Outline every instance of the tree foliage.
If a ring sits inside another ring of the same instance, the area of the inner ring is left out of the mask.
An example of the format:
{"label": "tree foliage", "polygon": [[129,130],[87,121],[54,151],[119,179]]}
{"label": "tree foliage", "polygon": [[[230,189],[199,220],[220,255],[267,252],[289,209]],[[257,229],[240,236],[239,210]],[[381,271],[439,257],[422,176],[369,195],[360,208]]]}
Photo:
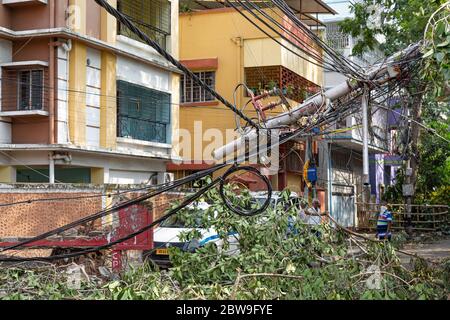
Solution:
{"label": "tree foliage", "polygon": [[[419,160],[418,180],[416,185],[418,194],[415,200],[419,202],[440,202],[440,204],[449,204],[448,190],[450,171],[450,148],[449,144],[450,112],[449,106],[450,88],[450,2],[446,0],[363,0],[351,5],[355,17],[346,19],[340,24],[343,31],[353,36],[357,41],[353,51],[353,55],[360,55],[375,48],[380,48],[386,55],[390,55],[414,43],[422,42],[423,60],[419,67],[420,71],[416,79],[412,79],[411,83],[405,90],[410,96],[410,106],[413,101],[413,95],[423,94],[423,113],[419,121],[432,130],[422,130],[418,153],[410,149],[410,154]],[[401,170],[397,180],[397,185],[387,189],[386,197],[393,200],[399,200],[401,196],[401,186],[403,179]]]}
{"label": "tree foliage", "polygon": [[[226,210],[219,200],[217,191],[213,190],[206,200],[215,203],[202,218],[205,227],[211,227],[218,231],[222,239],[226,241],[230,232],[239,232],[239,250],[232,253],[225,248],[221,251],[213,244],[208,244],[192,253],[180,251],[176,248],[171,249],[172,269],[162,272],[150,265],[130,270],[113,280],[100,279],[94,275],[84,279],[80,290],[74,290],[67,287],[64,272],[51,268],[32,271],[15,268],[2,268],[0,272],[0,296],[4,299],[115,299],[119,300],[140,299],[335,299],[446,299],[445,281],[449,276],[444,269],[434,268],[420,260],[413,259],[409,270],[402,266],[394,249],[402,238],[402,234],[397,234],[394,243],[364,243],[327,224],[320,227],[314,232],[298,218],[298,208],[288,203],[289,194],[284,192],[284,199],[277,208],[261,216],[247,218],[238,216]],[[181,218],[190,223],[194,222],[188,212],[180,212]],[[186,238],[196,237],[194,232],[184,234]]]}

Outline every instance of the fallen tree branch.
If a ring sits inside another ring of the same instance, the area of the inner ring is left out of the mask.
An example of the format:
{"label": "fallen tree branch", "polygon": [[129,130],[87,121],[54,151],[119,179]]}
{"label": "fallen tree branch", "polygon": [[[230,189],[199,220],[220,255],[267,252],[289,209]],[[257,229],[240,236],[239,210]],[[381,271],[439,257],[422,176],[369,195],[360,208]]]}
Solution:
{"label": "fallen tree branch", "polygon": [[300,280],[304,280],[304,277],[300,276],[290,275],[279,274],[269,273],[264,273],[246,274],[242,275],[240,274],[240,270],[238,270],[238,275],[236,279],[235,283],[233,287],[233,292],[231,296],[231,300],[235,300],[236,293],[241,280],[247,278],[267,277],[272,278],[282,278]]}

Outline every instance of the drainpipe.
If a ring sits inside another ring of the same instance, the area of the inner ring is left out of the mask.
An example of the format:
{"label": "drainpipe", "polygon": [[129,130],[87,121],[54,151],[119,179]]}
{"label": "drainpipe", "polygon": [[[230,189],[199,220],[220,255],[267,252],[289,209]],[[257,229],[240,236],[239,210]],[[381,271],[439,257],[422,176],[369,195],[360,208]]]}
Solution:
{"label": "drainpipe", "polygon": [[[55,83],[56,83],[55,78],[55,47],[53,44],[53,38],[50,39],[49,54],[49,88],[50,86],[49,95],[49,144],[55,144],[55,88],[56,90]],[[55,26],[55,0],[50,0],[50,15],[49,13],[50,19],[50,29],[53,29]]]}
{"label": "drainpipe", "polygon": [[49,152],[49,183],[54,185],[55,181],[55,161],[57,160],[61,160],[65,162],[66,163],[70,163],[72,160],[72,156],[69,154],[61,154],[53,152]]}
{"label": "drainpipe", "polygon": [[54,156],[53,152],[50,152],[49,155],[49,182],[50,184],[54,184],[55,182],[55,163]]}

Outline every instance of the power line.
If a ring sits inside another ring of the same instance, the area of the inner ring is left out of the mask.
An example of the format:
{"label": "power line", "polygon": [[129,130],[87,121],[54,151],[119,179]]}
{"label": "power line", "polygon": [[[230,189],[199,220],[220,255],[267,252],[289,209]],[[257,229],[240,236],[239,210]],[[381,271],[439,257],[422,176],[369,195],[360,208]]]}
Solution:
{"label": "power line", "polygon": [[[161,223],[177,213],[181,210],[185,208],[198,199],[213,187],[218,184],[221,180],[221,178],[218,178],[203,188],[198,192],[187,199],[181,204],[175,208],[170,210],[162,217],[153,221],[152,223],[129,235],[111,242],[107,244],[103,245],[77,252],[46,257],[18,258],[0,258],[0,262],[18,262],[45,261],[52,261],[64,259],[77,257],[104,250],[112,247],[116,245],[124,242],[152,229],[157,225]],[[8,248],[15,247],[13,246]]]}
{"label": "power line", "polygon": [[115,206],[92,215],[73,222],[64,226],[47,232],[38,236],[19,243],[2,249],[0,249],[0,252],[3,252],[16,249],[40,240],[46,239],[51,236],[56,235],[68,230],[72,229],[77,226],[85,224],[99,219],[109,215],[114,212],[155,197],[161,194],[174,189],[187,183],[200,179],[209,175],[212,173],[225,167],[227,165],[220,165],[189,176],[174,182],[167,183],[157,191],[150,192],[131,200],[127,201]]}
{"label": "power line", "polygon": [[257,129],[257,126],[254,121],[247,117],[239,110],[208,85],[190,70],[184,66],[177,60],[173,57],[156,42],[148,37],[148,36],[133,24],[126,16],[116,9],[110,5],[107,1],[103,0],[95,0],[97,4],[98,4],[117,19],[121,23],[128,28],[141,39],[146,43],[152,47],[161,55],[175,66],[181,70],[187,75],[192,78],[195,82],[207,91],[213,96],[221,102],[228,108],[232,111],[237,114],[251,125]]}

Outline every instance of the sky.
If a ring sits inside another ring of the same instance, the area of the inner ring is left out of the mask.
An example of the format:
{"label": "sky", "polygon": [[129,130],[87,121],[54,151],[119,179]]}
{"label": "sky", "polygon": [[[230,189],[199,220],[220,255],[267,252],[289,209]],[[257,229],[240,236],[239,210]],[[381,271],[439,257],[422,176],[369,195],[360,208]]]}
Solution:
{"label": "sky", "polygon": [[328,4],[331,7],[339,13],[336,15],[329,15],[331,14],[325,15],[319,15],[319,19],[323,21],[332,20],[343,17],[347,17],[351,16],[350,10],[349,5],[350,7],[350,1],[348,0],[324,0],[324,2]]}

